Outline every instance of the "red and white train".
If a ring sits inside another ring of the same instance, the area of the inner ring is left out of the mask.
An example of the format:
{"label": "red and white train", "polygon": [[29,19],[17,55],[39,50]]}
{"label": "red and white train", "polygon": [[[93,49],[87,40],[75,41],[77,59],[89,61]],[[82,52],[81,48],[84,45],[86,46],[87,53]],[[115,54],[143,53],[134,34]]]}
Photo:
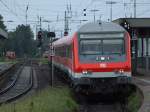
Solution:
{"label": "red and white train", "polygon": [[6,57],[9,59],[15,59],[16,57],[16,55],[14,51],[7,51],[6,53]]}
{"label": "red and white train", "polygon": [[71,81],[72,86],[78,91],[83,90],[89,90],[95,92],[107,93],[111,92],[118,91],[118,87],[124,89],[130,84],[131,80],[131,66],[130,37],[127,31],[122,27],[114,23],[106,22],[96,22],[92,23],[88,23],[84,25],[76,32],[74,34],[72,37],[64,37],[54,42],[55,56],[54,54],[53,60],[53,64],[58,68],[62,70],[67,73],[67,75]]}

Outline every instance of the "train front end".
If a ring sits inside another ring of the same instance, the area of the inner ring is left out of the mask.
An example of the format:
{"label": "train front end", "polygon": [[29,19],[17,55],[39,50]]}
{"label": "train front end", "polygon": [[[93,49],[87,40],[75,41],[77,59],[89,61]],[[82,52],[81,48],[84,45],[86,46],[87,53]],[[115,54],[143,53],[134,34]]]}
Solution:
{"label": "train front end", "polygon": [[128,33],[120,26],[116,24],[112,23],[105,23],[101,22],[103,23],[89,23],[85,25],[80,28],[76,35],[77,39],[74,39],[74,65],[75,71],[73,75],[73,79],[74,85],[77,91],[83,90],[87,91],[87,90],[95,92],[106,93],[110,93],[118,91],[121,91],[118,89],[125,90],[126,92],[126,88],[131,82],[131,65],[130,44],[130,37]]}

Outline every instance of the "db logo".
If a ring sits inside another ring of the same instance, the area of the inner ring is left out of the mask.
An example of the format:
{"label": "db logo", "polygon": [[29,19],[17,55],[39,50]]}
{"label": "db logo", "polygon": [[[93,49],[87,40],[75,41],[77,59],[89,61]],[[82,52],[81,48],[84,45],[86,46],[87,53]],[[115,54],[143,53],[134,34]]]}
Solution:
{"label": "db logo", "polygon": [[100,66],[100,68],[106,68],[108,66],[104,63],[101,63]]}

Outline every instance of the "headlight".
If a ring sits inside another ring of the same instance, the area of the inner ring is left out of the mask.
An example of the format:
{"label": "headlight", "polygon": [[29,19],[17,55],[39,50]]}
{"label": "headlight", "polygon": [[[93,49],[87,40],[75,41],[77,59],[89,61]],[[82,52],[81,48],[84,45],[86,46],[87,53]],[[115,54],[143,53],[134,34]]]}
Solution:
{"label": "headlight", "polygon": [[87,74],[90,75],[92,74],[92,71],[83,70],[82,73],[82,74],[87,75]]}
{"label": "headlight", "polygon": [[123,74],[124,72],[124,70],[122,69],[118,71],[120,72],[118,73]]}
{"label": "headlight", "polygon": [[83,74],[87,74],[89,72],[87,71],[82,71]]}
{"label": "headlight", "polygon": [[116,73],[114,74],[124,74],[124,70],[122,69],[118,70],[113,71]]}

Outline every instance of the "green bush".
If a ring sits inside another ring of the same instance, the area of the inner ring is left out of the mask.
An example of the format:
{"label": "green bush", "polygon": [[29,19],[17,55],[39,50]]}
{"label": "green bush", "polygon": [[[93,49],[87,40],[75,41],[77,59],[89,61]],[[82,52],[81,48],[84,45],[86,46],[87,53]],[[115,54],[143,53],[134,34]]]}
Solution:
{"label": "green bush", "polygon": [[74,112],[76,108],[77,110],[78,105],[75,102],[71,96],[71,93],[69,89],[67,88],[49,88],[49,89],[39,92],[35,95],[32,96],[25,100],[20,101],[15,104],[10,104],[1,106],[0,108],[0,112]]}
{"label": "green bush", "polygon": [[141,98],[140,97],[137,93],[133,93],[128,99],[129,103],[128,101],[128,106],[129,112],[138,112],[138,110],[140,106],[141,102]]}

